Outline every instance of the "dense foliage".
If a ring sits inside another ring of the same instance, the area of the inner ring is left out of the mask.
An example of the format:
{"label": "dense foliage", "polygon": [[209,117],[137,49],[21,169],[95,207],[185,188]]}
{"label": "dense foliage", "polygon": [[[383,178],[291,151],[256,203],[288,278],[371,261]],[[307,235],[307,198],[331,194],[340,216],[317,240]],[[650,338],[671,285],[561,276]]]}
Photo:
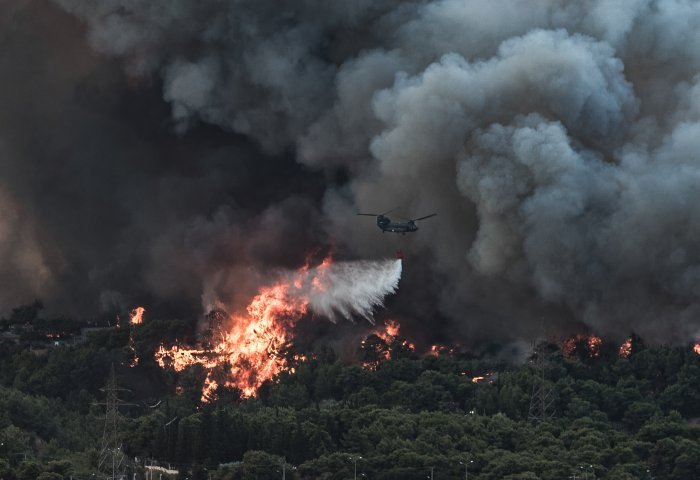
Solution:
{"label": "dense foliage", "polygon": [[[482,480],[592,478],[629,479],[697,479],[700,465],[700,357],[689,346],[645,348],[638,340],[629,358],[621,358],[612,347],[591,357],[585,350],[567,357],[551,347],[545,379],[553,394],[554,420],[539,425],[527,421],[536,376],[530,361],[513,365],[489,357],[477,358],[465,355],[418,356],[398,340],[391,346],[372,336],[360,353],[366,367],[339,361],[331,350],[319,349],[275,381],[264,385],[257,399],[242,399],[235,389],[219,388],[217,400],[202,406],[199,393],[205,373],[197,366],[178,374],[158,368],[151,358],[160,341],[193,338],[194,326],[180,321],[150,321],[140,325],[94,331],[82,340],[36,349],[36,340],[56,326],[75,335],[75,326],[67,319],[39,320],[39,308],[19,308],[0,326],[22,334],[0,345],[0,480],[90,478],[95,471],[102,433],[103,388],[112,363],[123,391],[124,449],[132,460],[131,470],[144,479],[143,465],[153,463],[179,470],[181,478],[246,479],[346,479],[426,479],[457,479],[466,476]],[[137,367],[129,367],[134,354],[141,359]]]}

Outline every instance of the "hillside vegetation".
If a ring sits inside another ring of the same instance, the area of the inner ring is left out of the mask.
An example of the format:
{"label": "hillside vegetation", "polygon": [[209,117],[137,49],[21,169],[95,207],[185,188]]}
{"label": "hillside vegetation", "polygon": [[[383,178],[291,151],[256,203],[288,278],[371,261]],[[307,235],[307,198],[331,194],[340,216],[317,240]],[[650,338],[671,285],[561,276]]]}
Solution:
{"label": "hillside vegetation", "polygon": [[[39,309],[18,309],[0,324],[6,334],[0,349],[0,476],[4,480],[89,479],[95,471],[103,433],[104,387],[113,364],[120,390],[124,452],[130,457],[129,477],[145,478],[143,465],[154,464],[180,471],[179,478],[224,480],[245,479],[349,479],[427,479],[449,479],[469,478],[483,480],[593,478],[626,479],[693,479],[700,473],[700,380],[700,358],[691,345],[649,348],[636,339],[629,358],[620,358],[616,348],[604,348],[593,358],[582,348],[567,357],[550,345],[545,385],[552,391],[554,419],[541,425],[528,421],[531,397],[537,378],[531,361],[514,366],[490,357],[475,358],[467,354],[418,356],[398,340],[389,345],[371,336],[361,351],[360,365],[341,362],[329,348],[310,353],[291,371],[264,385],[257,398],[244,399],[235,388],[220,388],[211,403],[200,402],[204,371],[199,365],[178,373],[158,368],[152,357],[160,342],[194,338],[194,326],[182,321],[150,321],[137,326],[96,330],[77,341],[80,324],[64,319],[40,320]],[[59,327],[67,332],[60,343],[36,344]],[[140,363],[130,368],[135,354]]]}

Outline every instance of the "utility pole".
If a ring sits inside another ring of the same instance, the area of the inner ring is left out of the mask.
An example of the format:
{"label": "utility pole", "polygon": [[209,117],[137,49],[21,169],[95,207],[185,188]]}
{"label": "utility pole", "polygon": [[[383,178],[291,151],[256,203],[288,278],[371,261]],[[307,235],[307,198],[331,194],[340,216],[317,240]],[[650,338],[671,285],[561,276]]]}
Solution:
{"label": "utility pole", "polygon": [[473,460],[468,461],[467,463],[466,459],[464,462],[460,461],[460,464],[465,466],[465,480],[468,480],[468,467],[470,463],[474,463]]}
{"label": "utility pole", "polygon": [[105,480],[126,480],[126,462],[122,449],[120,429],[121,419],[118,409],[121,402],[117,396],[117,392],[121,389],[117,389],[114,365],[112,364],[109,378],[106,387],[100,390],[106,393],[105,406],[106,406],[105,415],[105,420],[98,466],[99,478]]}
{"label": "utility pole", "polygon": [[534,370],[535,377],[529,410],[528,419],[534,422],[539,423],[546,422],[554,418],[554,414],[552,406],[554,398],[551,386],[547,383],[546,372],[548,365],[546,347],[546,342],[541,342],[536,348],[534,352],[535,359]]}
{"label": "utility pole", "polygon": [[351,458],[349,459],[354,461],[354,480],[357,480],[357,461],[358,459],[362,459],[364,457],[358,456],[354,456],[356,457],[349,457]]}
{"label": "utility pole", "polygon": [[593,476],[594,476],[594,472],[593,465],[592,464],[581,466],[580,465],[580,469],[584,472],[584,479],[587,480],[588,480],[588,472],[590,468],[590,470]]}
{"label": "utility pole", "polygon": [[431,466],[430,469],[430,480],[433,480],[434,472],[434,466]]}

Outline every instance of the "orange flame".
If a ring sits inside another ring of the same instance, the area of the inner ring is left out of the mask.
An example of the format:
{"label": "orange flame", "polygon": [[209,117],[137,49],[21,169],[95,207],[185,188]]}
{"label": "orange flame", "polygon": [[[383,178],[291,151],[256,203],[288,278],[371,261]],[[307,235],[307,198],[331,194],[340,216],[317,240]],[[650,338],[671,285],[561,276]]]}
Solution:
{"label": "orange flame", "polygon": [[696,354],[700,355],[700,342],[696,342],[693,348],[693,350]]}
{"label": "orange flame", "polygon": [[[308,282],[314,290],[324,290],[325,270],[332,260],[326,258],[321,265],[312,270],[306,265],[299,270],[294,278],[281,280],[278,284],[267,287],[262,287],[243,313],[230,315],[228,331],[220,331],[218,339],[209,339],[216,343],[206,349],[187,349],[176,345],[170,348],[161,345],[154,358],[162,368],[171,368],[179,372],[192,365],[199,364],[208,370],[204,383],[201,400],[207,402],[214,399],[219,385],[238,388],[245,397],[255,396],[258,389],[265,381],[271,379],[284,370],[292,370],[289,358],[282,354],[292,338],[292,327],[308,312],[309,298],[301,292],[301,287]],[[218,373],[226,379],[222,382],[216,381]],[[290,360],[301,361],[304,357],[296,356]]]}
{"label": "orange flame", "polygon": [[472,377],[471,382],[475,384],[485,384],[483,383],[493,384],[497,378],[499,374],[492,372],[487,372],[482,375]]}
{"label": "orange flame", "polygon": [[459,352],[460,345],[456,344],[451,346],[442,345],[438,344],[430,345],[430,349],[425,353],[428,355],[435,356],[439,356],[446,355],[450,356],[454,355]]}
{"label": "orange flame", "polygon": [[[142,324],[143,320],[143,315],[145,312],[145,308],[140,306],[133,309],[130,313],[130,318],[129,325],[138,325]],[[128,345],[133,357],[131,361],[129,366],[132,368],[136,367],[139,363],[139,359],[136,354],[135,343],[133,337],[133,332],[131,328],[129,334],[129,341]]]}
{"label": "orange flame", "polygon": [[145,308],[140,306],[135,308],[130,312],[130,324],[133,325],[137,325],[142,323],[143,321],[143,315],[145,312]]}
{"label": "orange flame", "polygon": [[384,325],[380,325],[371,332],[372,333],[381,339],[386,343],[391,343],[399,334],[400,329],[400,325],[396,321],[392,320],[387,320]]}
{"label": "orange flame", "polygon": [[600,348],[602,344],[602,339],[599,337],[591,335],[588,339],[588,347],[590,356],[596,358],[600,356]]}
{"label": "orange flame", "polygon": [[632,352],[633,342],[632,338],[628,338],[619,348],[619,356],[623,358],[628,358],[631,354]]}
{"label": "orange flame", "polygon": [[380,339],[384,345],[378,345],[374,344],[369,348],[377,358],[369,361],[365,361],[362,365],[364,369],[375,371],[379,368],[380,364],[391,359],[391,346],[398,346],[406,351],[415,351],[415,345],[402,338],[399,343],[395,342],[399,339],[400,325],[395,320],[387,320],[384,324],[376,326],[361,342],[363,349],[367,348],[367,340],[372,334]]}
{"label": "orange flame", "polygon": [[561,345],[561,349],[565,357],[572,358],[578,355],[586,356],[590,358],[600,358],[600,349],[603,342],[601,338],[594,335],[577,334],[564,340]]}

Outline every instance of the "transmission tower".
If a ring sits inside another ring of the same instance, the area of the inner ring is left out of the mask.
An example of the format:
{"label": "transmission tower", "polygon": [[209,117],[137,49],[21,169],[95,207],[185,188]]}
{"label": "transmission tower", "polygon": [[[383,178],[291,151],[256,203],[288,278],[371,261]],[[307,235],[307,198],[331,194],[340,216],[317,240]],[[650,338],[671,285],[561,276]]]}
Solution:
{"label": "transmission tower", "polygon": [[554,418],[554,412],[553,405],[554,397],[552,387],[547,381],[546,376],[546,372],[548,364],[546,350],[547,346],[546,342],[541,342],[536,347],[534,351],[534,365],[535,375],[530,405],[529,410],[528,419],[537,423],[546,422]]}
{"label": "transmission tower", "polygon": [[109,378],[106,387],[102,389],[106,396],[105,404],[106,408],[105,420],[98,466],[98,478],[105,480],[126,480],[126,459],[122,449],[120,429],[121,423],[121,417],[118,410],[119,405],[122,403],[117,396],[117,392],[124,389],[117,388],[115,374],[114,365],[112,364]]}

